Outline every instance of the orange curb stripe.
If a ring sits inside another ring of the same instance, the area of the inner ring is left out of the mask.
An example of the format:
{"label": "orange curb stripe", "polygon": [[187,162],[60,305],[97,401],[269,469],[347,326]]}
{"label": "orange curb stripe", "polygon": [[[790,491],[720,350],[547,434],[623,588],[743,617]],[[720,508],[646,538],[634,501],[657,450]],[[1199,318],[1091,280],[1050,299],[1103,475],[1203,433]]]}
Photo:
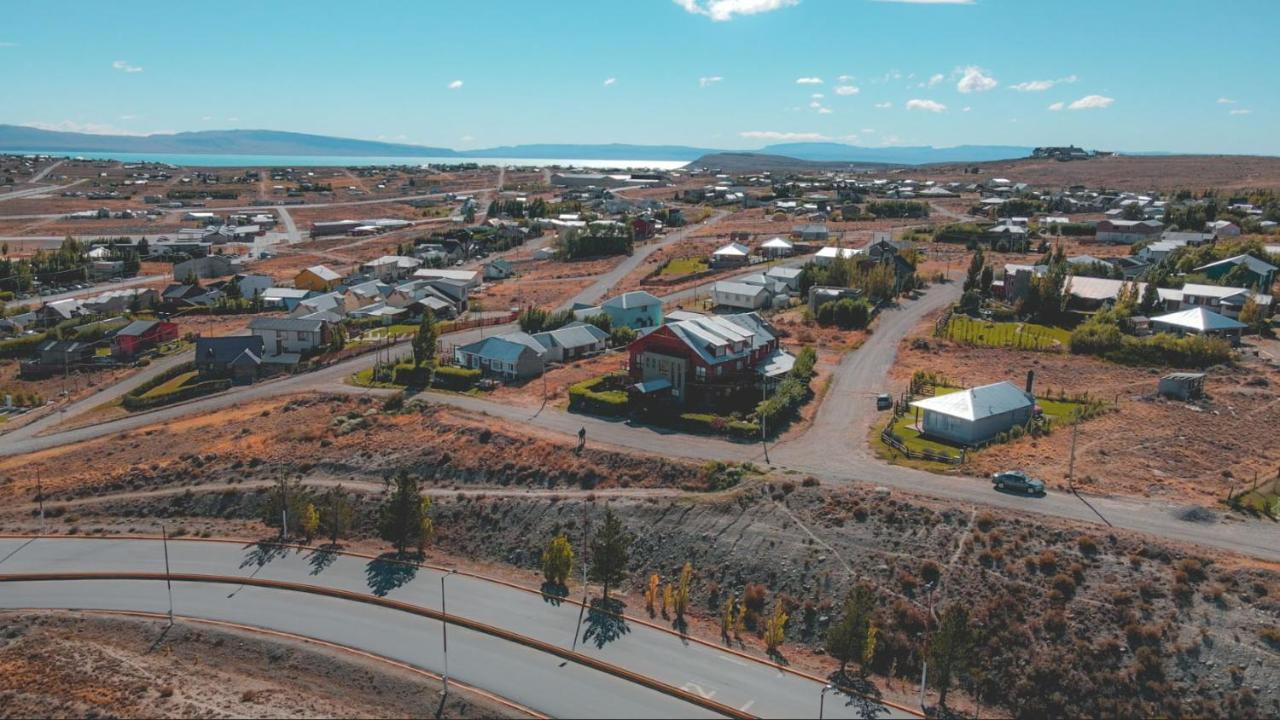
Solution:
{"label": "orange curb stripe", "polygon": [[184,582],[247,585],[272,589],[300,592],[373,605],[445,622],[561,658],[633,683],[725,716],[742,720],[755,720],[753,716],[726,705],[609,663],[504,629],[455,615],[446,616],[434,609],[332,588],[257,578],[183,573],[135,573],[83,572],[79,573],[37,573],[0,575],[0,582],[27,582],[105,580],[175,581]]}
{"label": "orange curb stripe", "polygon": [[[371,660],[438,681],[443,680],[440,675],[402,662],[353,647],[283,631],[257,626],[185,615],[175,614],[174,619],[195,624],[203,624],[281,638],[315,645]],[[549,716],[482,689],[457,680],[452,680],[451,684],[504,706],[514,711],[544,720],[551,720]],[[168,620],[168,614],[130,610],[75,609],[78,614],[135,617],[150,619]],[[57,612],[59,609],[41,608],[11,608],[3,612]]]}
{"label": "orange curb stripe", "polygon": [[[678,638],[683,641],[690,641],[711,649],[730,654],[744,660],[824,685],[829,684],[830,680],[805,671],[799,670],[694,636],[680,633],[642,617],[601,611],[619,618],[636,623]],[[542,597],[543,592],[507,580],[490,577],[473,572],[424,563],[415,563],[404,560],[385,560],[441,572],[450,572],[463,576],[504,586],[512,589]],[[0,533],[0,539],[29,539],[33,538],[83,540],[162,540],[159,536],[136,535],[102,536],[29,535]],[[314,547],[293,543],[263,543],[257,540],[240,540],[232,538],[222,538],[170,537],[169,541],[201,542],[245,545],[264,544],[301,550],[318,550]],[[920,718],[926,717],[921,711],[886,699],[876,699],[845,688],[840,688],[844,692]],[[376,555],[350,550],[334,550],[339,554],[371,560],[378,559]],[[567,597],[562,602],[583,607],[583,602]]]}

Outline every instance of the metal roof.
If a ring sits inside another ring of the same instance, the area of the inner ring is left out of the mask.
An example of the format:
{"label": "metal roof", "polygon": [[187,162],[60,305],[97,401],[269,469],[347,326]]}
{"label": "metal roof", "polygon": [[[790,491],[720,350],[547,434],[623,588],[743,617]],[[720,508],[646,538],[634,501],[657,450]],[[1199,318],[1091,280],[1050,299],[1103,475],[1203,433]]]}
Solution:
{"label": "metal roof", "polygon": [[1021,389],[1006,381],[991,384],[912,402],[912,406],[944,415],[970,421],[996,416],[1023,408],[1031,407],[1034,403],[1031,397]]}
{"label": "metal roof", "polygon": [[1209,332],[1244,329],[1246,325],[1235,320],[1224,316],[1203,307],[1193,308],[1151,318],[1152,323],[1172,326],[1200,332]]}

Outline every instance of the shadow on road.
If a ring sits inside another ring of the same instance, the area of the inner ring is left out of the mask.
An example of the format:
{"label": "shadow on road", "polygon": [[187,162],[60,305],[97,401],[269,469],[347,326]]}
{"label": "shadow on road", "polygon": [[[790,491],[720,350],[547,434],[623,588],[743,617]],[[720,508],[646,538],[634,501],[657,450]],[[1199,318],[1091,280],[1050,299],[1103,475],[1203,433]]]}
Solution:
{"label": "shadow on road", "polygon": [[340,545],[331,543],[316,547],[308,557],[307,560],[311,568],[310,575],[318,575],[324,571],[336,560],[339,555]]}
{"label": "shadow on road", "polygon": [[246,546],[246,553],[240,564],[240,570],[254,565],[259,569],[276,559],[287,555],[289,551],[288,547],[280,545],[275,538],[256,541],[258,542]]}
{"label": "shadow on road", "polygon": [[419,567],[413,563],[422,561],[421,555],[401,555],[391,552],[383,554],[369,562],[366,567],[366,580],[371,592],[378,597],[384,597],[392,591],[412,581],[416,576]]}
{"label": "shadow on road", "polygon": [[564,584],[547,582],[542,583],[540,588],[544,602],[557,607],[561,605],[568,594],[568,589]]}
{"label": "shadow on road", "polygon": [[587,628],[583,636],[583,640],[593,642],[597,648],[601,648],[629,633],[630,629],[622,616],[626,605],[619,600],[612,598],[607,601],[601,598],[596,598],[591,601],[586,623]]}
{"label": "shadow on road", "polygon": [[834,689],[832,693],[834,699],[838,697],[844,700],[844,706],[856,708],[855,713],[857,717],[872,719],[888,714],[888,708],[881,703],[882,693],[875,684],[866,679],[844,673],[836,672],[828,677]]}

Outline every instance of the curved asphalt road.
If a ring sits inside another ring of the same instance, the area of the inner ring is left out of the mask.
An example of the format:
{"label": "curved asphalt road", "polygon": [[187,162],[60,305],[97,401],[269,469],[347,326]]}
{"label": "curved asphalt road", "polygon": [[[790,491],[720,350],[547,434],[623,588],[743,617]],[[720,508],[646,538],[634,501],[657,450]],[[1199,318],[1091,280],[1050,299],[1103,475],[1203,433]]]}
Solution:
{"label": "curved asphalt road", "polygon": [[[815,717],[822,683],[636,622],[588,618],[577,646],[578,652],[761,717]],[[175,584],[174,613],[277,629],[353,647],[440,672],[438,622],[358,603],[308,595],[304,603],[264,588]],[[707,711],[601,674],[578,667],[568,680],[556,677],[559,660],[521,650],[491,637],[451,629],[450,675],[552,716],[610,717],[703,716]],[[392,565],[359,557],[265,546],[183,539],[169,541],[171,572],[240,576],[324,586],[363,594],[371,593],[426,608],[439,608],[442,571],[421,569],[405,574]],[[161,541],[101,538],[0,538],[0,575],[71,572],[165,572]],[[578,605],[548,603],[538,594],[459,573],[447,579],[448,612],[565,648],[572,646],[579,613]],[[0,584],[0,607],[56,607],[166,611],[163,583],[94,580]],[[861,717],[860,705],[851,705],[848,697],[827,693],[826,717]],[[906,711],[884,708],[877,712],[908,718]],[[640,611],[637,598],[630,598],[632,612]],[[496,659],[506,652],[513,661]]]}

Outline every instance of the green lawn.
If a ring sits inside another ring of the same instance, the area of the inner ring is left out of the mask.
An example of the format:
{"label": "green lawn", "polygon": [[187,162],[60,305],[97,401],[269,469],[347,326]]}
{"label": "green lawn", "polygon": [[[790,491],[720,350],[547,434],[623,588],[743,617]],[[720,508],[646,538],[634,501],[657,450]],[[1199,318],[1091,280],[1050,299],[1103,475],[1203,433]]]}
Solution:
{"label": "green lawn", "polygon": [[892,430],[909,450],[916,453],[922,453],[927,450],[937,453],[945,453],[954,457],[959,455],[961,451],[961,446],[926,438],[914,427],[916,420],[914,411],[910,411],[898,419],[894,424]]}
{"label": "green lawn", "polygon": [[369,338],[382,338],[387,336],[408,335],[415,334],[420,327],[415,324],[410,324],[403,323],[382,327],[374,328],[368,331],[364,337]]}
{"label": "green lawn", "polygon": [[1069,342],[1071,332],[1067,329],[1031,323],[1015,322],[988,322],[957,314],[953,315],[947,326],[946,333],[947,338],[954,341],[982,347],[1009,347],[1033,350],[1065,349]]}
{"label": "green lawn", "polygon": [[709,267],[706,261],[700,258],[692,257],[676,258],[669,261],[662,269],[660,274],[664,276],[675,276],[686,275],[706,271]]}
{"label": "green lawn", "polygon": [[180,374],[148,391],[141,396],[143,398],[148,398],[171,393],[176,391],[197,378],[198,372],[194,370],[189,372]]}

